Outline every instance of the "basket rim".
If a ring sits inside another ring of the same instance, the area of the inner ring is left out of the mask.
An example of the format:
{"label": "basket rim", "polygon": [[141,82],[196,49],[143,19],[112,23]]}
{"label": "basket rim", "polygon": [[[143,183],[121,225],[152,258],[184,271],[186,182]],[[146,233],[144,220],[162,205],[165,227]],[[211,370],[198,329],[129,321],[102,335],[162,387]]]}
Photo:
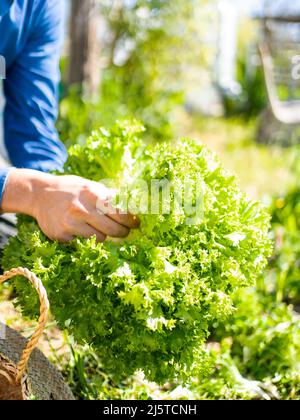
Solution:
{"label": "basket rim", "polygon": [[[30,386],[31,395],[33,395],[37,398],[43,400],[73,400],[75,399],[69,387],[59,371],[46,357],[39,349],[35,349],[32,354],[28,366],[27,373]],[[22,351],[28,340],[23,337],[15,330],[7,326],[0,322],[0,328],[5,328],[6,334],[6,338],[0,338],[0,356],[9,361],[13,366],[17,366]]]}
{"label": "basket rim", "polygon": [[[15,382],[18,373],[18,369],[16,364],[6,356],[0,352],[0,378],[1,376],[1,371],[3,371],[10,377],[13,382]],[[24,400],[28,400],[31,396],[33,396],[31,388],[30,381],[27,371],[26,372],[22,374],[22,377],[20,385],[20,391]],[[9,371],[11,370],[6,368],[10,367],[12,371]],[[17,383],[16,386],[18,386]]]}

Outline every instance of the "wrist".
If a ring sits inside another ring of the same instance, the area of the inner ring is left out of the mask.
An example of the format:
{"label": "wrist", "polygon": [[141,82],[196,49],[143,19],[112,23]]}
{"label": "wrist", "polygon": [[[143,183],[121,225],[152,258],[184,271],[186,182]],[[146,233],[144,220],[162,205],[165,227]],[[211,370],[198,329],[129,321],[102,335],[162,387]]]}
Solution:
{"label": "wrist", "polygon": [[26,169],[10,169],[3,194],[2,203],[1,207],[3,212],[8,213],[20,213],[35,217],[36,217],[40,197],[44,189],[47,188],[53,177],[52,175],[46,174],[38,171]]}

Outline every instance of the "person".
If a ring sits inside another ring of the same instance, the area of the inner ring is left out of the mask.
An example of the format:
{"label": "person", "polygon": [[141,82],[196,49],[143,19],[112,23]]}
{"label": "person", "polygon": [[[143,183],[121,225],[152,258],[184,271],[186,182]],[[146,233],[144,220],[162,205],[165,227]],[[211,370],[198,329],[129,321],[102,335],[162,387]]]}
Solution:
{"label": "person", "polygon": [[0,0],[0,55],[6,60],[6,78],[2,81],[5,100],[4,117],[4,142],[12,167],[0,170],[0,204],[2,213],[21,213],[34,217],[45,234],[53,240],[68,241],[77,236],[88,238],[95,235],[98,241],[104,241],[107,236],[119,238],[127,236],[130,230],[139,226],[138,218],[130,214],[120,214],[111,207],[111,211],[102,213],[98,210],[97,203],[107,206],[111,193],[105,186],[76,176],[56,176],[48,173],[55,170],[61,172],[67,156],[66,150],[60,141],[55,126],[58,107],[59,63],[62,34],[62,5],[60,0]]}

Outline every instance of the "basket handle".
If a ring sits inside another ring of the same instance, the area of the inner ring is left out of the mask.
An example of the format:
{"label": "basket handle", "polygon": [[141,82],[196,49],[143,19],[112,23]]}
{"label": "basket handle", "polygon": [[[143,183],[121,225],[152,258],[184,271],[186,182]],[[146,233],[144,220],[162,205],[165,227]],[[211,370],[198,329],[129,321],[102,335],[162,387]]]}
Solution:
{"label": "basket handle", "polygon": [[41,281],[37,277],[34,273],[25,268],[16,268],[6,272],[0,276],[0,285],[8,280],[13,277],[20,275],[26,277],[31,283],[35,288],[39,296],[40,304],[40,316],[37,327],[35,331],[23,352],[19,363],[17,367],[17,371],[16,382],[18,385],[20,383],[31,355],[33,351],[37,345],[40,338],[44,330],[47,321],[49,308],[49,303],[46,291]]}

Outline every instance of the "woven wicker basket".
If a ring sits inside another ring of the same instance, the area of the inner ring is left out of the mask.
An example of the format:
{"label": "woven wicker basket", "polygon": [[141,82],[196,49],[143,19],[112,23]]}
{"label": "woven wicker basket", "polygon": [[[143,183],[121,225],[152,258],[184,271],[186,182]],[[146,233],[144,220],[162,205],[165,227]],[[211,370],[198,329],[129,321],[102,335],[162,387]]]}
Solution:
{"label": "woven wicker basket", "polygon": [[33,397],[40,400],[74,400],[73,394],[58,371],[36,347],[45,327],[47,320],[49,305],[46,292],[41,282],[33,273],[26,269],[18,268],[5,273],[0,278],[0,284],[15,276],[21,275],[27,278],[35,288],[39,296],[41,305],[40,309],[41,315],[35,332],[29,342],[16,332],[0,323],[0,331],[5,331],[5,336],[0,339],[0,400],[27,400]]}

